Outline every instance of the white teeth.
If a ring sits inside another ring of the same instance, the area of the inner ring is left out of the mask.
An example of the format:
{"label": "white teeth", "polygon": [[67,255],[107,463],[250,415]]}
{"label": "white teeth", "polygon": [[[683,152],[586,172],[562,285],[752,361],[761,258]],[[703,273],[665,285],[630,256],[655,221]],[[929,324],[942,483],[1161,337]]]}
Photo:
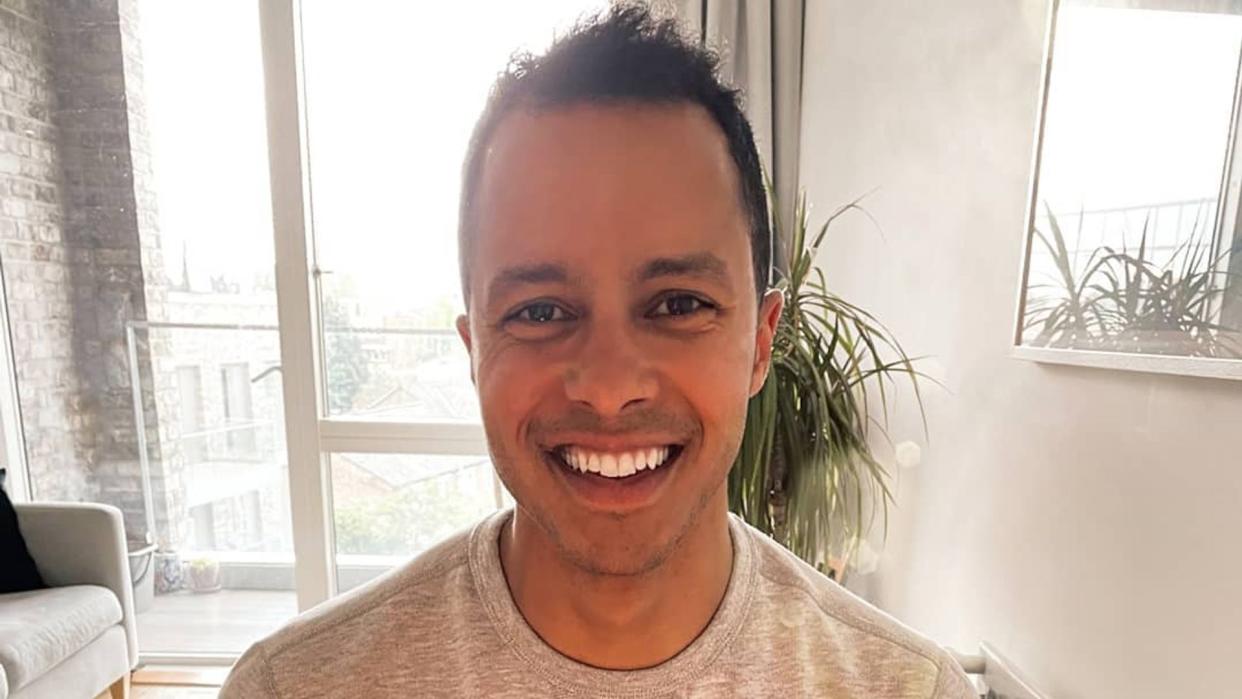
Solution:
{"label": "white teeth", "polygon": [[621,477],[629,476],[636,472],[635,461],[635,455],[631,453],[625,453],[620,456],[619,460],[618,475]]}
{"label": "white teeth", "polygon": [[648,458],[649,454],[649,450],[638,450],[635,454],[634,466],[636,471],[641,471],[646,469],[651,462]]}
{"label": "white teeth", "polygon": [[624,478],[643,470],[659,468],[668,458],[670,449],[666,447],[655,447],[615,453],[590,451],[576,446],[566,446],[559,450],[562,459],[569,466],[583,473],[590,472],[613,478]]}
{"label": "white teeth", "polygon": [[614,477],[618,476],[618,460],[616,456],[611,454],[603,454],[601,457],[601,465],[600,474],[609,477]]}

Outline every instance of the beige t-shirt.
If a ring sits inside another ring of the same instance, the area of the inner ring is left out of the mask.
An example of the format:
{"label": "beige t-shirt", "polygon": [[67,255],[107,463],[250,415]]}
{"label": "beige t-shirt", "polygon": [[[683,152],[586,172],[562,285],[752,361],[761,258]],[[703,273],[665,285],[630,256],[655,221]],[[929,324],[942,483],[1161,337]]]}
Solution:
{"label": "beige t-shirt", "polygon": [[510,509],[495,514],[368,585],[308,611],[271,636],[253,645],[237,662],[220,696],[226,698],[325,697],[722,697],[789,697],[978,699],[961,669],[944,650],[845,590],[736,517],[729,515],[735,561],[725,596],[707,628],[680,653],[656,667],[632,671],[603,670],[571,660],[544,643],[526,623],[510,596],[501,567],[498,546],[500,529],[513,513]]}

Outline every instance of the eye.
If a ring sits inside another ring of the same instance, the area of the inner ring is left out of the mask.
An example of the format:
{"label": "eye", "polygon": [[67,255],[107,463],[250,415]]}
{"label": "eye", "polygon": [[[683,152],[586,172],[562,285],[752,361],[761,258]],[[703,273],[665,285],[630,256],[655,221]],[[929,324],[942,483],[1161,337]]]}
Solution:
{"label": "eye", "polygon": [[675,294],[666,297],[660,301],[650,314],[652,316],[687,316],[706,309],[715,308],[712,304],[696,296],[688,294]]}
{"label": "eye", "polygon": [[570,319],[570,315],[559,305],[549,302],[535,302],[522,307],[509,316],[508,320],[514,320],[525,323],[538,325],[564,321]]}

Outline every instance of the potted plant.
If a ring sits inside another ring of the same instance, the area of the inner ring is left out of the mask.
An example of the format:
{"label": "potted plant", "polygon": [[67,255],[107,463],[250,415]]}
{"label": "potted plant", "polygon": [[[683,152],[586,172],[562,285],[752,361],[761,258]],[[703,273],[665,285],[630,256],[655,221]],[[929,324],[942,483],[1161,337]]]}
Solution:
{"label": "potted plant", "polygon": [[[1180,243],[1161,265],[1152,260],[1149,237],[1153,215],[1149,214],[1143,225],[1136,252],[1129,249],[1122,235],[1120,249],[1105,244],[1092,251],[1085,263],[1077,264],[1077,252],[1070,251],[1058,219],[1045,202],[1049,235],[1037,228],[1033,232],[1046,249],[1055,268],[1054,281],[1030,285],[1027,292],[1038,290],[1040,294],[1028,297],[1022,331],[1035,333],[1029,341],[1033,346],[1101,351],[1242,358],[1242,344],[1235,339],[1241,329],[1224,325],[1215,312],[1240,279],[1238,275],[1221,268],[1235,251],[1225,250],[1214,259],[1210,257],[1207,226],[1196,220],[1188,238]],[[1077,216],[1081,233],[1083,216]]]}
{"label": "potted plant", "polygon": [[193,559],[190,564],[190,576],[193,591],[197,593],[215,592],[221,589],[219,564],[215,559],[204,557]]}
{"label": "potted plant", "polygon": [[[920,373],[892,335],[872,315],[828,290],[823,272],[813,263],[831,225],[849,211],[865,212],[856,200],[836,210],[808,240],[808,209],[804,194],[796,203],[792,227],[781,238],[787,242],[788,271],[777,281],[785,302],[774,339],[771,369],[764,387],[749,403],[742,445],[729,478],[730,509],[830,577],[840,581],[880,511],[887,531],[887,508],[892,499],[887,473],[872,451],[871,429],[886,437],[889,393],[894,378],[910,380],[921,412]],[[774,230],[781,231],[776,205],[770,198]],[[879,407],[885,422],[876,422],[870,410]]]}

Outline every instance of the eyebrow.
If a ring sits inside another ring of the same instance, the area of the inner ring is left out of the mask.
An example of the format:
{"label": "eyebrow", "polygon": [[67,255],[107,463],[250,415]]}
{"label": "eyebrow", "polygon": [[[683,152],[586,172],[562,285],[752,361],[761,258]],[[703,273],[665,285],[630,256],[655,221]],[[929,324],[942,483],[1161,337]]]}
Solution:
{"label": "eyebrow", "polygon": [[636,276],[638,281],[645,281],[668,276],[689,276],[706,278],[724,284],[728,284],[727,264],[717,256],[709,252],[700,252],[678,257],[666,257],[651,259],[640,268]]}
{"label": "eyebrow", "polygon": [[550,263],[543,263],[510,267],[503,269],[489,282],[487,298],[494,299],[517,287],[530,284],[567,282],[569,276],[565,265]]}
{"label": "eyebrow", "polygon": [[[688,276],[706,278],[727,286],[729,282],[726,263],[711,252],[700,252],[677,257],[663,257],[651,259],[642,265],[634,276],[640,282],[671,276]],[[545,283],[568,283],[569,275],[566,265],[555,263],[540,263],[528,265],[520,265],[502,269],[489,283],[487,289],[487,299],[495,299],[521,286]]]}

